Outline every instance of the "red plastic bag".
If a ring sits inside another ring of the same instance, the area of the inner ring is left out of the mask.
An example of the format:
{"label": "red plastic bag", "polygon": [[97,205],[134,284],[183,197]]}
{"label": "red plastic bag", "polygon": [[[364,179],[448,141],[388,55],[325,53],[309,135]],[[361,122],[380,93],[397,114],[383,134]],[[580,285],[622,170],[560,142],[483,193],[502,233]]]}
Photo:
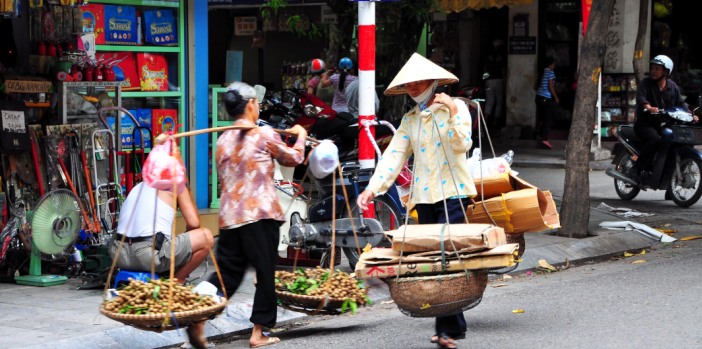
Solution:
{"label": "red plastic bag", "polygon": [[401,187],[408,188],[410,187],[412,179],[413,178],[412,173],[408,166],[405,164],[402,169],[400,173],[396,179],[395,184]]}
{"label": "red plastic bag", "polygon": [[171,190],[175,187],[180,194],[185,187],[185,169],[181,161],[178,157],[171,153],[171,147],[177,146],[170,137],[165,142],[156,145],[151,151],[144,164],[142,174],[145,183],[151,187],[161,190]]}

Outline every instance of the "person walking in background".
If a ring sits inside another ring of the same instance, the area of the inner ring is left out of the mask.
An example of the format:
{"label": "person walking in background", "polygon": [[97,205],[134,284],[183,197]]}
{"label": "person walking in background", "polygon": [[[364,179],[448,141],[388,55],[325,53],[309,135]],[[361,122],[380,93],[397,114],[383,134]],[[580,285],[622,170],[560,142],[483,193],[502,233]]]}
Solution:
{"label": "person walking in background", "polygon": [[330,76],[331,72],[329,71],[322,75],[322,79],[321,83],[323,87],[334,85],[334,95],[332,105],[332,107],[337,113],[342,112],[348,112],[348,103],[344,92],[346,88],[356,77],[352,75],[353,67],[353,63],[350,58],[346,57],[340,59],[338,67],[340,69],[340,73],[335,73]]}
{"label": "person walking in background", "polygon": [[548,149],[552,149],[552,145],[549,141],[549,134],[554,115],[559,103],[559,99],[555,89],[556,76],[554,70],[556,66],[555,59],[548,56],[545,60],[545,65],[536,94],[535,100],[537,113],[536,118],[541,144]]}
{"label": "person walking in background", "polygon": [[308,81],[307,86],[308,86],[307,91],[310,94],[316,96],[318,87],[321,81],[321,77],[324,72],[325,68],[325,64],[323,60],[316,58],[310,61],[310,65],[309,70],[312,76]]}
{"label": "person walking in background", "polygon": [[[364,211],[375,197],[384,193],[392,186],[408,158],[414,154],[414,182],[409,205],[415,204],[419,224],[446,223],[466,223],[465,210],[470,201],[477,193],[468,165],[466,154],[471,147],[472,119],[465,103],[451,98],[446,93],[435,93],[438,86],[459,82],[456,76],[415,52],[385,90],[385,95],[408,95],[418,104],[404,115],[395,135],[380,159],[366,189],[357,197],[357,205]],[[457,348],[455,339],[463,338],[467,329],[463,312],[435,318],[435,333],[430,340],[441,348]],[[429,117],[423,117],[421,112],[434,103],[441,106]]]}
{"label": "person walking in background", "polygon": [[505,82],[504,78],[506,74],[507,58],[505,54],[504,42],[500,39],[495,39],[492,43],[492,47],[486,59],[484,77],[486,90],[485,113],[487,117],[488,128],[497,129],[505,125],[504,119],[505,117]]}
{"label": "person walking in background", "polygon": [[[250,320],[254,325],[249,341],[250,347],[255,348],[277,343],[281,339],[265,335],[262,329],[275,327],[277,319],[277,302],[274,279],[280,225],[285,221],[284,212],[277,198],[273,175],[275,160],[283,166],[293,167],[303,162],[307,132],[302,126],[296,125],[287,131],[298,138],[291,148],[282,141],[280,135],[268,126],[256,127],[260,112],[255,90],[247,84],[235,81],[222,96],[227,113],[234,119],[233,125],[253,127],[247,130],[228,130],[221,134],[217,141],[215,158],[222,195],[219,216],[220,233],[216,253],[228,300],[238,288],[249,264],[255,269],[257,283]],[[188,333],[191,343],[197,348],[204,348],[204,322],[194,325]],[[213,274],[208,281],[222,289],[217,275]]]}
{"label": "person walking in background", "polygon": [[[347,86],[344,93],[347,100],[348,113],[352,114],[355,119],[358,119],[359,113],[359,89],[358,91],[359,80],[360,79],[356,78]],[[379,99],[377,94],[374,89],[374,97],[375,113],[377,113],[379,106]]]}

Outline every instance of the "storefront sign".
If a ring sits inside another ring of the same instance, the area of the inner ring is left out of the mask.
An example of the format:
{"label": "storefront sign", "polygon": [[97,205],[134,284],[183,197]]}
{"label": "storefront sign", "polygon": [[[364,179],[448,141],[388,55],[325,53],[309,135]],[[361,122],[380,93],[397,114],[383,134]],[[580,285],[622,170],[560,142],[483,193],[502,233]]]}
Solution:
{"label": "storefront sign", "polygon": [[3,130],[7,132],[20,133],[26,133],[24,111],[18,111],[2,110],[2,124]]}
{"label": "storefront sign", "polygon": [[330,7],[326,5],[322,5],[321,8],[321,23],[326,24],[337,24],[337,16]]}
{"label": "storefront sign", "polygon": [[246,17],[235,17],[235,36],[248,36],[252,35],[256,31],[257,23],[257,18],[253,16],[248,16]]}
{"label": "storefront sign", "polygon": [[536,54],[536,37],[509,37],[509,54]]}
{"label": "storefront sign", "polygon": [[43,93],[50,92],[52,85],[51,81],[43,81],[21,80],[6,80],[5,83],[5,88],[7,93]]}

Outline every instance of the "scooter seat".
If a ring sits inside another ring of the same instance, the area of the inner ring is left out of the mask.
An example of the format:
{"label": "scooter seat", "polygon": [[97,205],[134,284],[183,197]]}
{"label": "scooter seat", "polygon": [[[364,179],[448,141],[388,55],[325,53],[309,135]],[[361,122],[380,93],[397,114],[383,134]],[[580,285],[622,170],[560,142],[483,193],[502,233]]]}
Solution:
{"label": "scooter seat", "polygon": [[633,125],[620,125],[618,129],[620,137],[622,137],[627,143],[632,144],[639,144],[641,141],[637,136],[635,131]]}

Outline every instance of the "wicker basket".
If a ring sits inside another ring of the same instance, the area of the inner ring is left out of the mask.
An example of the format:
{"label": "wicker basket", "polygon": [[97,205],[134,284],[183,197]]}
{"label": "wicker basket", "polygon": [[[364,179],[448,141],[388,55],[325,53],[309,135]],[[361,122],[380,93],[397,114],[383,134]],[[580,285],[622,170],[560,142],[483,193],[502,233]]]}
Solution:
{"label": "wicker basket", "polygon": [[479,304],[487,284],[487,271],[483,270],[463,272],[430,276],[414,277],[386,278],[382,280],[388,284],[390,295],[401,311],[405,314],[412,317],[432,317],[452,315],[469,309]]}
{"label": "wicker basket", "polygon": [[339,310],[342,306],[345,300],[341,298],[334,298],[327,296],[313,296],[296,294],[289,292],[276,290],[276,294],[281,306],[292,310],[309,314],[340,314]]}
{"label": "wicker basket", "polygon": [[[144,330],[158,332],[173,330],[194,324],[195,323],[214,318],[221,313],[226,308],[227,302],[227,298],[221,297],[219,304],[205,308],[194,310],[173,313],[173,317],[169,314],[165,313],[143,314],[139,315],[135,314],[121,314],[106,310],[103,303],[100,308],[100,312],[104,315],[116,321]],[[164,320],[167,316],[171,320],[165,325]]]}

